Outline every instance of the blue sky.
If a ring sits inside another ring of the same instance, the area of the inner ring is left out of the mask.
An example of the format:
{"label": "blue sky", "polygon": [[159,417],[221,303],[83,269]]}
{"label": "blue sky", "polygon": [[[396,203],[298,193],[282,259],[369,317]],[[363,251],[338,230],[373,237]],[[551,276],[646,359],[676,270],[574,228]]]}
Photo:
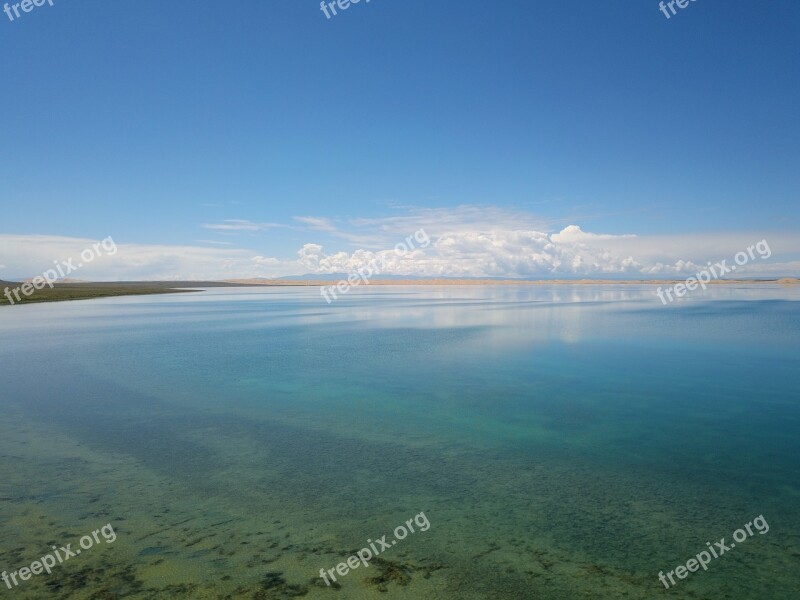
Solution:
{"label": "blue sky", "polygon": [[[179,0],[168,3],[52,1],[12,21],[0,12],[3,115],[0,124],[0,278],[29,277],[91,241],[113,236],[121,252],[85,275],[94,278],[270,276],[349,267],[354,253],[383,251],[421,227],[430,234],[432,244],[398,268],[404,274],[527,276],[614,274],[635,275],[687,270],[764,238],[778,242],[767,273],[799,274],[800,82],[800,4],[791,0],[767,2],[697,0],[668,20],[653,0],[468,2],[405,0],[364,0],[328,20],[315,0],[287,0],[230,4]],[[339,256],[339,260],[298,263],[298,252],[310,247],[320,257]],[[637,236],[622,250],[608,246],[622,234]],[[580,238],[551,235],[579,226]],[[577,263],[572,260],[586,243],[592,246]]]}

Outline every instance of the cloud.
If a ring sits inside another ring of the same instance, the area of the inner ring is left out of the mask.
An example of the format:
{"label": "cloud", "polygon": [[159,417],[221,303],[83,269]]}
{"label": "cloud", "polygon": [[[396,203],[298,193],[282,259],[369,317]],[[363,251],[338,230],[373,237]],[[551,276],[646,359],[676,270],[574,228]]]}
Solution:
{"label": "cloud", "polygon": [[195,240],[195,242],[200,243],[218,245],[222,245],[229,246],[234,244],[231,242],[220,241],[199,239],[201,240]]}
{"label": "cloud", "polygon": [[461,205],[453,208],[432,208],[410,207],[406,209],[408,214],[387,217],[354,219],[349,222],[354,228],[366,228],[397,236],[423,227],[432,235],[440,235],[468,231],[511,230],[533,229],[538,230],[546,230],[549,226],[548,222],[526,212],[491,206]]}
{"label": "cloud", "polygon": [[330,219],[317,217],[308,217],[296,216],[294,220],[305,225],[311,229],[317,231],[324,231],[326,232],[339,233],[337,228]]}
{"label": "cloud", "polygon": [[336,238],[344,239],[354,245],[359,245],[376,248],[386,241],[386,237],[380,234],[376,234],[373,232],[364,232],[352,231],[353,227],[352,222],[345,224],[350,226],[351,230],[347,230],[330,219],[322,217],[316,217],[300,216],[294,218],[294,220],[312,231],[324,233]]}
{"label": "cloud", "polygon": [[263,266],[276,266],[281,264],[281,262],[278,258],[270,257],[256,256],[251,259],[252,262],[258,265]]}
{"label": "cloud", "polygon": [[560,232],[551,236],[552,242],[563,244],[586,244],[601,241],[620,239],[626,239],[635,238],[635,235],[617,235],[589,233],[585,232],[577,225],[569,225]]}
{"label": "cloud", "polygon": [[265,231],[270,229],[286,226],[276,223],[256,223],[246,220],[230,219],[232,220],[226,220],[221,223],[215,224],[203,224],[203,228],[221,232],[250,232]]}
{"label": "cloud", "polygon": [[112,257],[100,250],[100,256],[85,265],[79,259],[82,252],[100,240],[42,235],[0,235],[0,256],[6,264],[12,265],[13,269],[8,276],[18,279],[35,276],[53,267],[55,263],[63,263],[72,259],[75,266],[83,265],[69,276],[76,278],[99,281],[120,280],[193,280],[224,279],[234,277],[276,276],[251,260],[257,253],[250,250],[195,246],[124,243],[116,242],[117,251]]}
{"label": "cloud", "polygon": [[[462,206],[455,209],[416,209],[410,215],[373,219],[358,219],[350,222],[358,228],[371,228],[377,231],[382,249],[361,248],[351,252],[326,252],[319,243],[306,244],[300,251],[298,261],[308,273],[348,273],[359,269],[377,258],[382,258],[386,268],[384,272],[399,275],[469,277],[546,278],[620,277],[625,278],[674,277],[688,276],[703,268],[710,262],[731,257],[763,238],[763,233],[700,234],[663,236],[590,232],[573,223],[554,233],[535,227],[537,221],[533,216],[498,208]],[[800,241],[793,235],[775,233],[771,237],[783,260],[773,257],[768,263],[758,257],[739,269],[736,275],[798,274],[796,259],[800,256]],[[399,258],[390,248],[417,229],[424,229],[434,242],[431,246]]]}
{"label": "cloud", "polygon": [[[299,234],[308,237],[282,255],[244,248],[203,240],[200,245],[173,245],[118,243],[119,252],[113,257],[105,256],[82,269],[76,278],[102,280],[188,280],[271,277],[355,272],[378,259],[383,263],[382,274],[405,276],[534,278],[681,278],[692,275],[712,261],[728,259],[766,237],[774,254],[766,261],[757,257],[736,271],[736,276],[797,276],[800,272],[800,237],[790,233],[747,232],[663,235],[619,234],[587,231],[575,223],[552,232],[531,214],[494,207],[462,206],[450,209],[407,209],[405,214],[386,217],[340,221],[319,217],[296,217]],[[76,257],[96,240],[42,235],[0,235],[0,257],[6,278],[32,277],[51,267],[54,261]],[[221,224],[228,231],[252,232],[279,225],[232,219]],[[423,230],[431,243],[425,247],[418,243],[402,255],[394,250],[396,244],[413,241],[413,234]]]}

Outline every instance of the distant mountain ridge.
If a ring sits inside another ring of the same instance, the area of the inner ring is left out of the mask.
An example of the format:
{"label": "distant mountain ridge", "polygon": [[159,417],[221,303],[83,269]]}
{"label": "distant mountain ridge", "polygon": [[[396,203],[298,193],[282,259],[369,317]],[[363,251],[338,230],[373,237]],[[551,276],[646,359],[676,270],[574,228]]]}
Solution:
{"label": "distant mountain ridge", "polygon": [[[496,277],[457,277],[435,276],[411,276],[385,274],[370,277],[370,280],[401,280],[405,281],[412,280],[436,280],[446,279],[469,280],[498,280],[496,281],[508,280],[508,278]],[[263,278],[268,280],[307,281],[335,281],[346,280],[350,274],[348,273],[334,273],[332,274],[308,274],[292,276],[286,276],[271,278],[267,277]],[[519,281],[527,281],[522,279]]]}

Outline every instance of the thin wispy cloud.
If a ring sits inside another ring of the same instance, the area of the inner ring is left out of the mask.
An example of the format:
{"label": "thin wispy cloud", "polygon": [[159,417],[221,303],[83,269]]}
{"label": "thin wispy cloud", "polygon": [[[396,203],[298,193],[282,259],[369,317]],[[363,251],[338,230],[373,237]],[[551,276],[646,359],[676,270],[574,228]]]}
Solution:
{"label": "thin wispy cloud", "polygon": [[[337,224],[336,221],[323,217],[298,216],[293,219],[309,230],[328,234],[333,237],[345,240],[351,245],[363,246],[373,248],[380,248],[386,240],[385,236],[378,234],[362,231],[358,231],[352,225],[352,221],[349,221],[344,224]],[[348,224],[351,226],[347,229]]]}
{"label": "thin wispy cloud", "polygon": [[225,202],[210,202],[202,203],[198,206],[205,208],[224,208],[228,206],[237,206],[241,204],[239,201],[234,200],[230,200]]}
{"label": "thin wispy cloud", "polygon": [[226,220],[221,223],[203,224],[203,227],[210,230],[221,232],[251,232],[266,231],[270,229],[283,227],[287,226],[277,223],[257,223],[247,220],[232,219]]}
{"label": "thin wispy cloud", "polygon": [[296,216],[294,220],[306,226],[310,229],[317,231],[323,231],[333,233],[339,233],[337,228],[330,219],[318,217]]}
{"label": "thin wispy cloud", "polygon": [[461,205],[454,208],[429,208],[410,206],[397,208],[407,213],[394,216],[374,218],[357,218],[349,221],[353,227],[376,229],[383,232],[396,234],[425,227],[436,233],[446,234],[461,231],[487,231],[495,229],[528,229],[547,230],[550,225],[549,221],[538,217],[528,212],[492,206]]}

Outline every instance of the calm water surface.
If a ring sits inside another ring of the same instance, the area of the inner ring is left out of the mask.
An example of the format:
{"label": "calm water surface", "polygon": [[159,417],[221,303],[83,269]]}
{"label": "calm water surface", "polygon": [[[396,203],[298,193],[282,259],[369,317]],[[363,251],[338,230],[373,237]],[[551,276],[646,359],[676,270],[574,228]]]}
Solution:
{"label": "calm water surface", "polygon": [[[665,308],[646,286],[495,286],[491,287],[379,287],[356,289],[329,306],[314,288],[219,289],[175,296],[136,297],[0,308],[0,570],[17,571],[50,551],[110,523],[118,535],[55,568],[3,592],[18,598],[484,599],[656,598],[797,600],[800,593],[800,288],[775,286],[720,286]],[[356,568],[329,589],[318,574],[330,568],[423,511],[431,526],[398,542],[367,567]],[[733,532],[761,515],[769,526],[666,590],[658,578],[722,538],[730,545]]]}

